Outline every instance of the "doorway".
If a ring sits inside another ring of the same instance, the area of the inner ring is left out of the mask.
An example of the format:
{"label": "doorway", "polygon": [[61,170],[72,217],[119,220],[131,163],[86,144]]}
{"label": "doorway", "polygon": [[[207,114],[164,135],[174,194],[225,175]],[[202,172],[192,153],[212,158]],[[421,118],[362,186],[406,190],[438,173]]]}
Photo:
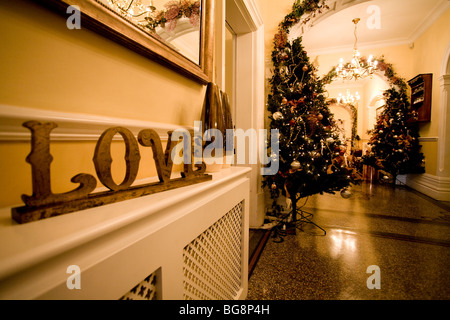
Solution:
{"label": "doorway", "polygon": [[[233,123],[236,129],[241,129],[245,132],[250,129],[255,130],[264,129],[264,117],[265,103],[264,80],[265,63],[264,58],[264,25],[257,6],[254,0],[217,0],[218,12],[215,16],[223,17],[223,21],[216,32],[220,35],[221,41],[220,45],[215,47],[219,49],[216,64],[219,84],[229,96],[232,107]],[[251,167],[250,182],[250,210],[249,215],[250,227],[258,227],[263,224],[265,215],[264,192],[261,186],[261,178],[259,160],[256,164],[246,162],[245,167]],[[265,147],[265,141],[258,141],[258,148]],[[246,149],[246,155],[248,156],[250,149],[247,142]]]}

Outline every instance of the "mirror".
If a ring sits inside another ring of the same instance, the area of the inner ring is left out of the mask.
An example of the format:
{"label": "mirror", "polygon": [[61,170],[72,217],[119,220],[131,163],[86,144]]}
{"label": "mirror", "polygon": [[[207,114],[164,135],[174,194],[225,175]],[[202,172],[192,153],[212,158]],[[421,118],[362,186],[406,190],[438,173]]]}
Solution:
{"label": "mirror", "polygon": [[75,7],[81,12],[81,26],[88,28],[109,38],[144,56],[160,63],[192,79],[204,84],[210,82],[212,76],[213,24],[213,0],[37,0],[68,17]]}
{"label": "mirror", "polygon": [[165,42],[169,47],[185,56],[196,64],[200,64],[200,39],[201,0],[185,0],[181,1],[157,0],[97,0],[122,18],[130,22],[152,36]]}

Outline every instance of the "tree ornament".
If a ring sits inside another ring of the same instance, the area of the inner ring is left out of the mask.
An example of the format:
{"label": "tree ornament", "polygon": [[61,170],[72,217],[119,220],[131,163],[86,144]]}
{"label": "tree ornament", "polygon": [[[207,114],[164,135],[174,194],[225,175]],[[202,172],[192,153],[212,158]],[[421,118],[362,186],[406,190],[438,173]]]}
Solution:
{"label": "tree ornament", "polygon": [[318,120],[321,121],[323,120],[323,116],[320,112],[317,117]]}
{"label": "tree ornament", "polygon": [[299,161],[295,160],[291,163],[291,169],[296,170],[300,169],[300,165],[301,166]]}
{"label": "tree ornament", "polygon": [[291,127],[294,127],[296,123],[297,122],[293,119],[291,119],[289,123]]}
{"label": "tree ornament", "polygon": [[288,103],[288,100],[285,98],[283,98],[281,102],[284,106],[285,105]]}
{"label": "tree ornament", "polygon": [[321,154],[317,151],[312,151],[311,153],[310,151],[310,156],[313,158],[318,158],[320,155]]}
{"label": "tree ornament", "polygon": [[273,114],[273,119],[275,120],[279,120],[283,119],[283,114],[280,112],[278,111]]}
{"label": "tree ornament", "polygon": [[307,72],[309,68],[308,67],[307,65],[304,65],[302,69],[304,71],[302,72]]}
{"label": "tree ornament", "polygon": [[350,191],[346,188],[345,188],[341,190],[340,195],[343,197],[341,198],[347,199],[351,197],[352,196],[352,192]]}
{"label": "tree ornament", "polygon": [[273,190],[276,190],[277,188],[277,186],[274,182],[271,186],[272,191]]}

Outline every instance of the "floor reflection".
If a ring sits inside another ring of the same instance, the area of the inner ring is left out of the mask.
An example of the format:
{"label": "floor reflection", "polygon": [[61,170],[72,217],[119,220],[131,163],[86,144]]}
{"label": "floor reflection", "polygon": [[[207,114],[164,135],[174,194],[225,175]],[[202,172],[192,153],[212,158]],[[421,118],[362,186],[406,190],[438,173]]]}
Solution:
{"label": "floor reflection", "polygon": [[[430,199],[402,187],[393,188],[383,185],[362,184],[352,189],[352,196],[348,199],[344,199],[338,195],[320,195],[311,197],[302,209],[313,214],[312,220],[327,231],[325,236],[313,224],[307,224],[294,235],[286,235],[281,243],[269,239],[249,281],[248,299],[292,300],[313,299],[450,299],[450,293],[450,231],[450,212]],[[380,289],[368,288],[372,274],[367,271],[371,265],[379,268],[381,279]]]}
{"label": "floor reflection", "polygon": [[357,240],[355,236],[357,233],[342,230],[338,229],[334,230],[330,233],[330,237],[334,244],[330,248],[331,256],[338,256],[344,254],[349,255],[353,254],[356,250],[356,244]]}

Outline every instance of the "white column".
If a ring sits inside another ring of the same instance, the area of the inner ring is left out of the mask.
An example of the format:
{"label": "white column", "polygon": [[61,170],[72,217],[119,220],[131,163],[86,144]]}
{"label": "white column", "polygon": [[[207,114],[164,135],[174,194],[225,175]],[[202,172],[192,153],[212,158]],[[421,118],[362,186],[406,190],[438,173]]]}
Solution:
{"label": "white column", "polygon": [[450,177],[450,98],[450,75],[444,75],[439,78],[440,82],[440,100],[439,131],[438,154],[438,164],[437,175],[441,177]]}

